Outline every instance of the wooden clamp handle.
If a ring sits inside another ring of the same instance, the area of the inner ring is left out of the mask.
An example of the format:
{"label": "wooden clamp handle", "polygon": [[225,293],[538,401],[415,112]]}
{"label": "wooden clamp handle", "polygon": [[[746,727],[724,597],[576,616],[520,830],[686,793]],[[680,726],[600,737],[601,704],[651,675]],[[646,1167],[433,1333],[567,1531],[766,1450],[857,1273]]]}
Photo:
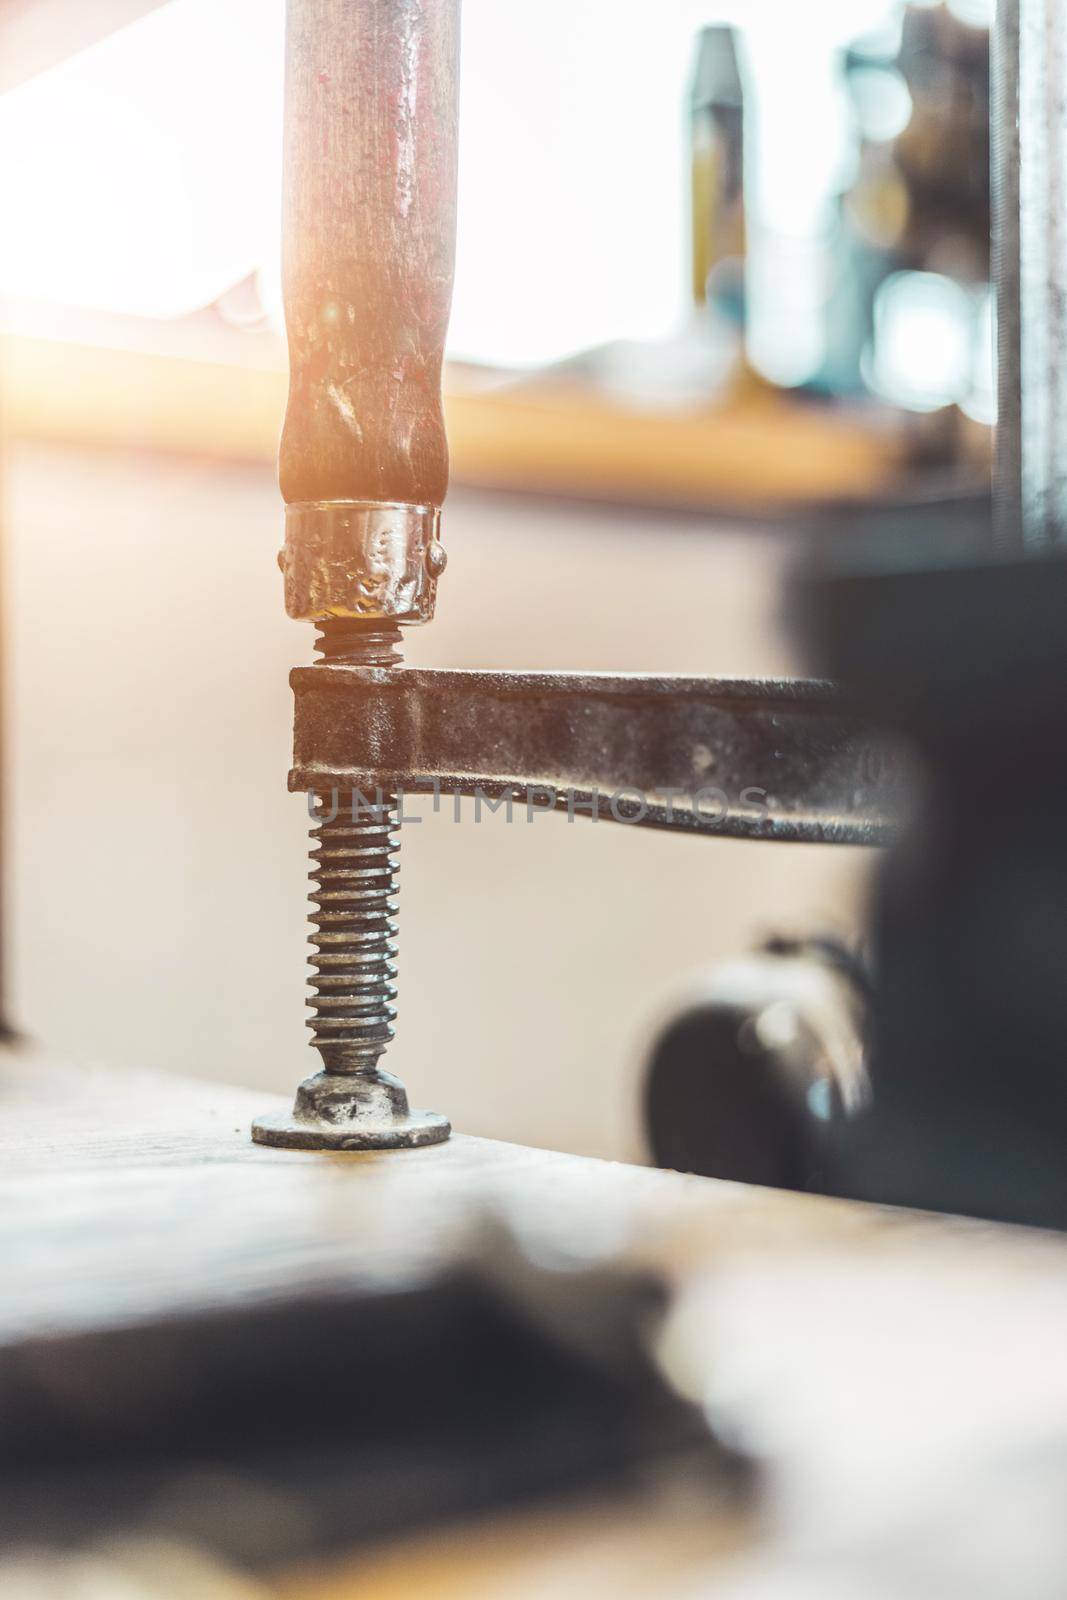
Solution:
{"label": "wooden clamp handle", "polygon": [[[389,615],[425,621],[427,602],[410,561],[425,559],[436,536],[436,514],[448,486],[448,456],[441,401],[441,372],[453,284],[456,204],[459,0],[288,0],[282,274],[290,357],[290,391],[280,450],[280,485],[287,504],[287,608],[293,616]],[[363,569],[375,561],[390,568],[390,578]]]}

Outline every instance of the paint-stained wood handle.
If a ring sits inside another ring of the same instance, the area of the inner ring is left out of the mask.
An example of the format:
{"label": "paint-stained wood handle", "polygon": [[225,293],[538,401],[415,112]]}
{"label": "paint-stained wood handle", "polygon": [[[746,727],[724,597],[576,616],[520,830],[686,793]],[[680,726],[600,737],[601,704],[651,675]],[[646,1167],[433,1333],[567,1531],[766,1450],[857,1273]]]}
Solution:
{"label": "paint-stained wood handle", "polygon": [[286,502],[373,501],[437,507],[447,491],[448,458],[441,403],[441,370],[452,292],[455,242],[459,0],[289,0],[287,30],[283,275],[290,358],[290,392],[280,451],[280,484]]}

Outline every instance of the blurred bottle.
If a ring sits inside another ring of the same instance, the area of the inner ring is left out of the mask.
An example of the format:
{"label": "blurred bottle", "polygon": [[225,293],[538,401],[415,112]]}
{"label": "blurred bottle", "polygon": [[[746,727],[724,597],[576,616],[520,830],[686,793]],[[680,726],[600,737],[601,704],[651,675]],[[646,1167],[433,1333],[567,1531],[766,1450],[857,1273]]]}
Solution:
{"label": "blurred bottle", "polygon": [[855,166],[848,187],[837,197],[833,271],[827,310],[827,353],[819,387],[837,397],[860,398],[869,391],[867,361],[875,330],[874,309],[881,284],[903,265],[903,245],[910,212],[910,195],[897,159],[896,144],[911,115],[912,105],[908,84],[898,65],[900,40],[881,35],[881,50],[862,39],[844,53],[843,72],[856,142]]}
{"label": "blurred bottle", "polygon": [[698,36],[690,106],[691,227],[692,295],[697,308],[713,302],[733,319],[740,317],[743,300],[743,262],[745,247],[744,172],[744,94],[739,66],[737,32],[729,26],[708,26]]}

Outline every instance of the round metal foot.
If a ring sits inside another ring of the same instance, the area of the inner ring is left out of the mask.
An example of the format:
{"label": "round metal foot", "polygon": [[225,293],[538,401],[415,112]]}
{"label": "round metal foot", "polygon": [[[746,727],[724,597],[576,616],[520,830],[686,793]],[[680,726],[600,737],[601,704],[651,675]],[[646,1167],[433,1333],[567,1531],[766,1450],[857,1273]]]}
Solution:
{"label": "round metal foot", "polygon": [[406,1115],[383,1123],[360,1126],[303,1121],[292,1114],[259,1118],[252,1123],[252,1137],[255,1142],[276,1147],[307,1150],[361,1151],[414,1148],[446,1141],[451,1134],[451,1123],[444,1117],[432,1111],[409,1111]]}
{"label": "round metal foot", "polygon": [[399,1079],[377,1067],[370,1072],[346,1073],[321,1072],[304,1081],[298,1089],[291,1113],[255,1119],[251,1135],[256,1142],[279,1147],[309,1150],[365,1151],[412,1148],[445,1141],[452,1130],[447,1119],[435,1112],[411,1110],[405,1088]]}

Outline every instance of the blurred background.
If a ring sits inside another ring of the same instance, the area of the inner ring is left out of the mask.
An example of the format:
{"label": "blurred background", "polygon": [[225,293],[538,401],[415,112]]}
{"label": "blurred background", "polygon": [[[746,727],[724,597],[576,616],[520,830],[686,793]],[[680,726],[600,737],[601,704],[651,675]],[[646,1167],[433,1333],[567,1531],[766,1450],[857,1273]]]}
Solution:
{"label": "blurred background", "polygon": [[[406,636],[413,664],[653,670],[756,676],[799,670],[782,591],[803,533],[873,511],[932,500],[975,507],[987,496],[994,399],[989,255],[987,3],[904,5],[883,0],[669,0],[543,0],[534,8],[465,0],[458,267],[446,397],[454,475],[444,528],[452,559],[434,625]],[[56,1051],[287,1091],[304,1071],[305,801],[285,792],[292,717],[287,668],[311,657],[311,631],[285,619],[275,558],[283,522],[273,466],[287,383],[278,271],[283,0],[39,0],[0,7],[1,409],[5,559],[9,1016],[17,1027]],[[549,816],[475,816],[465,801],[461,819],[420,804],[403,832],[402,1024],[388,1064],[464,1131],[593,1154],[641,1158],[640,1082],[651,1039],[669,1011],[700,989],[712,964],[771,933],[856,932],[869,864],[860,851],[700,842]]]}

